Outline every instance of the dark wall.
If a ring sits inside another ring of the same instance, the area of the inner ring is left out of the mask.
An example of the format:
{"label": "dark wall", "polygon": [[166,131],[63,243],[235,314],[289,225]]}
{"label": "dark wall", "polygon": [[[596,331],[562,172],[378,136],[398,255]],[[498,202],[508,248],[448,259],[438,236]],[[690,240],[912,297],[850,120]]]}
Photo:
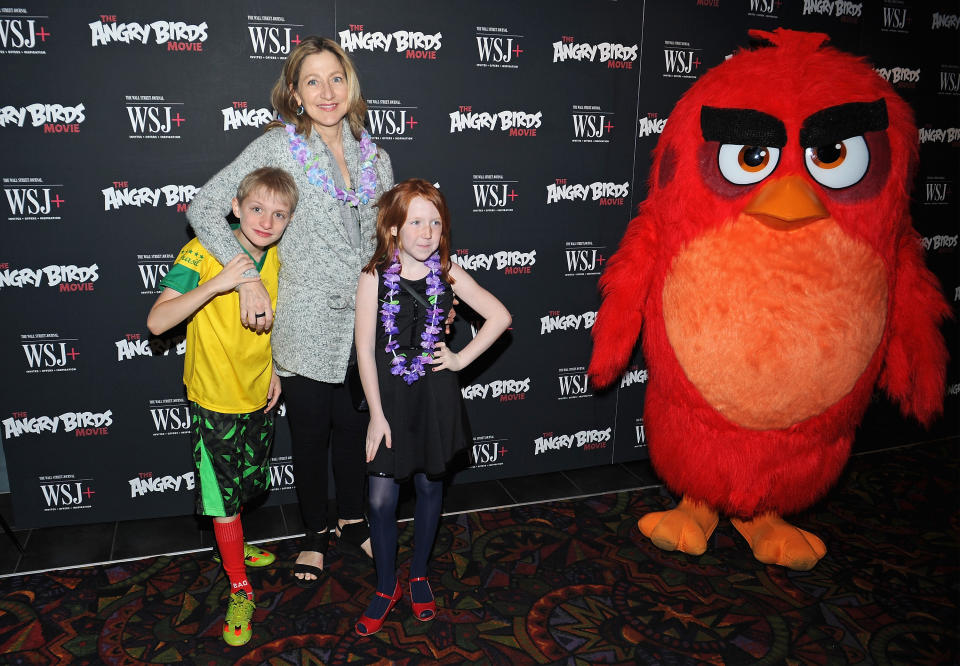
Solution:
{"label": "dark wall", "polygon": [[[258,134],[271,116],[269,91],[292,44],[310,33],[335,37],[349,50],[359,71],[374,140],[390,152],[398,180],[416,175],[439,183],[452,207],[457,258],[514,313],[514,326],[494,350],[461,375],[475,442],[456,483],[646,458],[642,413],[647,368],[638,355],[618,388],[597,396],[585,385],[598,276],[645,192],[649,155],[675,102],[699,75],[748,42],[747,29],[784,27],[828,33],[841,49],[867,56],[913,106],[922,130],[913,216],[951,304],[958,301],[957,253],[958,101],[958,3],[862,2],[667,0],[624,2],[380,2],[376,1],[172,2],[25,2],[0,11],[0,53],[4,98],[0,103],[6,238],[0,258],[0,300],[9,322],[0,333],[0,351],[6,378],[0,400],[0,422],[18,526],[31,526],[189,513],[194,505],[182,375],[182,332],[151,339],[144,322],[161,277],[190,233],[183,214],[196,189]],[[958,379],[955,361],[950,370],[946,414],[929,435],[899,418],[894,407],[880,400],[867,416],[860,441],[899,443],[956,431]],[[271,502],[294,501],[286,419],[280,421]],[[455,335],[461,345],[472,333],[465,307]],[[496,115],[495,125],[478,128],[469,119],[483,113]],[[946,331],[955,348],[956,326]]]}

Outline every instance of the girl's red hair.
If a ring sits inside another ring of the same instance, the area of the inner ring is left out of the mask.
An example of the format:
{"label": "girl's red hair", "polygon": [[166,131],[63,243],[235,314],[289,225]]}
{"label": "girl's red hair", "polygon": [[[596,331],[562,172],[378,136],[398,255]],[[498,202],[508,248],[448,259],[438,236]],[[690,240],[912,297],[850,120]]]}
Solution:
{"label": "girl's red hair", "polygon": [[438,251],[441,267],[441,278],[450,285],[454,282],[448,275],[451,266],[450,253],[450,213],[443,194],[433,185],[424,179],[412,178],[397,184],[382,195],[377,202],[378,214],[376,230],[377,246],[370,262],[363,268],[363,272],[372,273],[377,269],[382,273],[392,261],[398,246],[399,235],[394,235],[391,230],[395,227],[398,233],[406,221],[407,212],[410,204],[415,198],[421,197],[435,206],[440,215],[441,225],[441,233]]}

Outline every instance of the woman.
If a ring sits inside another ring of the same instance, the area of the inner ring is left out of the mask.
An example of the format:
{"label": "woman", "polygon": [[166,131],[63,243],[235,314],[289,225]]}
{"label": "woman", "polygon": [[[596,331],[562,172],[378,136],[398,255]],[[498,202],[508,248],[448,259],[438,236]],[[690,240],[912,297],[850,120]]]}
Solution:
{"label": "woman", "polygon": [[[390,157],[373,143],[363,128],[366,105],[360,94],[358,78],[347,54],[332,40],[313,36],[305,38],[289,55],[270,98],[280,117],[232,162],[212,178],[194,198],[186,215],[202,243],[224,264],[240,250],[225,221],[237,182],[248,172],[263,165],[283,168],[293,176],[301,195],[296,215],[278,246],[280,266],[276,320],[272,336],[274,362],[281,377],[291,430],[297,491],[307,536],[293,571],[299,585],[313,588],[321,573],[328,542],[327,513],[328,441],[331,447],[339,517],[337,531],[339,539],[363,547],[369,556],[369,534],[363,515],[366,414],[356,410],[344,380],[349,364],[356,361],[352,350],[355,288],[362,267],[369,261],[374,248],[375,200],[394,185]],[[255,330],[268,330],[274,319],[266,293],[259,281],[240,286],[241,320]]]}

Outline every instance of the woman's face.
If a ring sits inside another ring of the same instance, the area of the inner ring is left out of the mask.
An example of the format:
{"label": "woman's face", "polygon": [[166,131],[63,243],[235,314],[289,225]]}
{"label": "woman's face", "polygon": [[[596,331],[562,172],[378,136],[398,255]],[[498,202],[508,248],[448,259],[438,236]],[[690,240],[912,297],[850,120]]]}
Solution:
{"label": "woman's face", "polygon": [[304,107],[305,112],[317,128],[338,126],[348,111],[348,85],[345,73],[337,57],[330,50],[306,56],[301,66],[299,79],[293,92],[296,101]]}

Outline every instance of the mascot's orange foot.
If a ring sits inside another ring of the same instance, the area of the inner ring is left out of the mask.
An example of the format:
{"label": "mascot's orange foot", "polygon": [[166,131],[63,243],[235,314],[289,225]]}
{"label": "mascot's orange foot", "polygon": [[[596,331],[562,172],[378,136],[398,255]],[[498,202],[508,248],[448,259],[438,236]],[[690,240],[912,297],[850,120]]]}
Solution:
{"label": "mascot's orange foot", "polygon": [[748,521],[731,519],[732,524],[748,542],[756,559],[765,564],[777,564],[791,569],[804,571],[812,569],[826,553],[826,548],[821,539],[811,533],[791,525],[778,516],[771,514],[766,514]]}
{"label": "mascot's orange foot", "polygon": [[674,509],[646,514],[638,522],[639,530],[646,536],[660,549],[671,551],[676,550],[693,555],[700,555],[705,552],[708,539],[712,534],[718,522],[718,513],[707,505],[684,497]]}

